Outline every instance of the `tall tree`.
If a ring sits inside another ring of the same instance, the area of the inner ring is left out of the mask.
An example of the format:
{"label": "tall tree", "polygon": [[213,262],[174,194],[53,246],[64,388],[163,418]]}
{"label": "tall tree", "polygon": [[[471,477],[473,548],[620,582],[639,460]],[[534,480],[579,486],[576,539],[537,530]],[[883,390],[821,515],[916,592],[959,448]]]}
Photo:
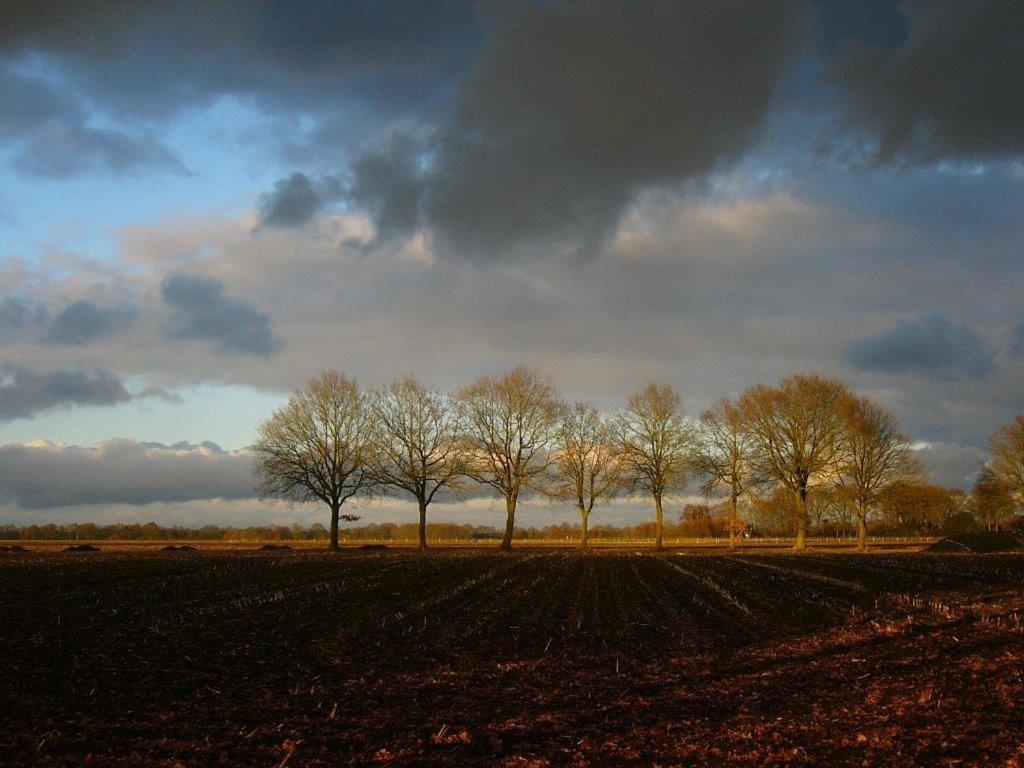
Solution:
{"label": "tall tree", "polygon": [[838,408],[848,391],[842,383],[814,375],[798,375],[782,381],[776,386],[757,385],[743,393],[738,402],[744,425],[755,445],[755,470],[759,475],[771,479],[792,492],[797,503],[797,531],[794,549],[805,550],[808,518],[808,490],[814,483],[826,478],[834,460],[839,429]]}
{"label": "tall tree", "polygon": [[504,498],[506,509],[506,528],[500,549],[511,550],[515,515],[520,494],[529,487],[540,488],[553,460],[551,451],[564,405],[551,380],[534,368],[520,366],[500,375],[485,375],[458,391],[457,398],[464,409],[467,439],[466,472],[471,478],[496,490]]}
{"label": "tall tree", "polygon": [[996,432],[989,441],[989,449],[991,456],[988,466],[992,473],[1009,491],[1013,496],[1018,510],[1024,509],[1024,414],[1016,416],[1013,421]]}
{"label": "tall tree", "polygon": [[589,516],[597,503],[609,501],[617,492],[621,484],[621,467],[614,440],[610,421],[604,417],[590,404],[578,402],[566,411],[558,427],[554,444],[553,467],[555,478],[548,490],[549,496],[574,502],[580,514],[580,549],[587,549]]}
{"label": "tall tree", "polygon": [[331,512],[330,549],[338,550],[338,525],[340,510],[347,501],[358,495],[370,495],[376,487],[370,409],[356,381],[335,370],[328,370],[312,379],[305,389],[296,391],[284,406],[258,427],[258,436],[253,448],[256,455],[255,469],[262,498],[280,498],[299,503],[318,501],[327,505]]}
{"label": "tall tree", "polygon": [[410,493],[417,502],[419,514],[419,549],[427,549],[426,520],[428,507],[442,488],[456,490],[462,486],[466,467],[460,410],[454,400],[435,389],[426,386],[411,375],[387,385],[371,397],[375,446],[374,469],[382,485]]}
{"label": "tall tree", "polygon": [[626,410],[620,414],[614,426],[625,479],[633,489],[641,489],[650,494],[654,500],[656,520],[656,549],[663,548],[663,497],[670,491],[681,488],[685,481],[695,447],[695,431],[682,409],[680,395],[669,385],[652,383],[629,398]]}
{"label": "tall tree", "polygon": [[842,399],[839,410],[840,420],[836,458],[836,474],[839,487],[847,493],[857,517],[858,529],[858,550],[864,552],[867,548],[867,518],[886,489],[896,483],[913,481],[920,473],[920,466],[912,455],[909,439],[901,432],[894,417],[882,407],[865,397],[859,397],[851,394]]}
{"label": "tall tree", "polygon": [[750,434],[744,427],[741,413],[735,403],[727,399],[722,399],[701,415],[699,425],[699,446],[696,452],[694,466],[697,473],[706,479],[702,487],[703,492],[710,494],[724,493],[727,497],[728,527],[730,538],[730,548],[735,550],[737,534],[743,527],[739,512],[740,499],[749,492],[755,482],[754,469],[754,442]]}

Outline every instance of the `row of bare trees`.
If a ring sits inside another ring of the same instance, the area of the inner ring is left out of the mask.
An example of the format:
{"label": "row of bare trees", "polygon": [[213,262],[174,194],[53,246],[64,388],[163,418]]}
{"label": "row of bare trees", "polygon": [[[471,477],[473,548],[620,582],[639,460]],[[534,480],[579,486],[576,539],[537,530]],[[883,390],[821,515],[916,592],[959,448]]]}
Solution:
{"label": "row of bare trees", "polygon": [[[440,494],[457,495],[472,488],[489,487],[504,501],[506,517],[502,549],[511,548],[518,502],[528,492],[573,504],[580,514],[581,546],[586,547],[589,518],[594,508],[621,493],[643,493],[652,500],[656,523],[656,547],[662,547],[665,497],[681,492],[690,480],[700,479],[705,493],[722,497],[728,506],[731,543],[744,526],[740,513],[744,503],[769,493],[788,493],[796,506],[796,548],[806,547],[809,492],[824,485],[837,490],[856,513],[861,547],[865,546],[868,519],[884,493],[895,485],[916,479],[920,472],[908,439],[885,409],[833,379],[798,375],[771,386],[757,385],[734,399],[722,400],[695,420],[685,414],[679,394],[668,384],[652,384],[631,396],[621,413],[604,414],[588,403],[565,404],[548,376],[524,366],[496,375],[485,375],[452,394],[442,393],[410,376],[369,392],[338,371],[324,371],[261,425],[254,448],[261,495],[301,502],[320,501],[331,510],[331,548],[337,548],[342,506],[351,498],[390,492],[408,493],[419,506],[419,546],[425,548],[428,507]],[[1016,432],[1010,429],[993,448],[992,470],[1021,489],[1021,450],[1024,445],[1024,418],[1018,417]]]}

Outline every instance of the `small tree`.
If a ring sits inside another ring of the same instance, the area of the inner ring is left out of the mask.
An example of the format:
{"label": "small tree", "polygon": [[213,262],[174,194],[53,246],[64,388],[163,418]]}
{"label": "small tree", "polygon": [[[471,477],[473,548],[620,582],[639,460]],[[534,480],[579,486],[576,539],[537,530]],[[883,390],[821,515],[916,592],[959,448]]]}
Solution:
{"label": "small tree", "polygon": [[576,403],[566,411],[558,427],[555,439],[553,468],[555,477],[547,491],[552,497],[574,502],[580,514],[580,549],[587,549],[589,517],[596,503],[609,501],[619,490],[621,483],[621,466],[614,442],[610,421],[602,417],[594,407],[586,403]]}
{"label": "small tree", "polygon": [[466,471],[471,478],[496,490],[504,498],[506,509],[506,527],[500,549],[511,550],[516,509],[521,493],[528,488],[542,488],[544,478],[553,461],[551,450],[564,405],[549,377],[532,368],[521,366],[500,375],[484,375],[459,391],[456,396],[464,410],[467,440]]}
{"label": "small tree", "polygon": [[716,536],[716,521],[712,513],[712,508],[707,503],[687,503],[679,514],[680,531],[683,536],[704,538]]}
{"label": "small tree", "polygon": [[615,422],[615,430],[624,476],[632,489],[642,489],[651,495],[655,504],[656,526],[656,550],[663,548],[663,498],[666,493],[681,488],[685,481],[695,445],[695,433],[681,407],[681,397],[670,385],[652,384],[630,397],[626,409]]}
{"label": "small tree", "polygon": [[304,390],[296,391],[284,406],[258,427],[258,436],[253,448],[256,455],[255,470],[258,480],[258,489],[262,498],[282,498],[291,502],[305,503],[315,501],[323,502],[331,512],[330,550],[338,550],[338,524],[341,507],[354,496],[371,494],[376,485],[373,471],[373,445],[369,409],[356,381],[337,371],[329,370],[312,379]]}
{"label": "small tree", "polygon": [[900,431],[894,417],[883,408],[867,398],[848,395],[840,403],[840,425],[836,455],[836,473],[839,486],[847,493],[857,517],[858,531],[858,551],[864,552],[867,548],[867,519],[885,489],[896,483],[911,481],[920,474],[920,466],[912,456],[909,439]]}
{"label": "small tree", "polygon": [[957,492],[932,484],[920,479],[911,479],[893,483],[885,488],[879,495],[877,502],[878,511],[885,522],[890,526],[904,533],[923,534],[932,534],[942,530],[949,518],[961,509]]}
{"label": "small tree", "polygon": [[744,426],[755,446],[754,459],[755,470],[759,476],[772,479],[793,493],[797,503],[797,529],[794,549],[805,550],[808,519],[808,493],[813,484],[827,478],[835,457],[839,427],[838,408],[848,391],[840,382],[813,375],[800,375],[784,380],[776,387],[758,385],[746,391],[737,402]]}
{"label": "small tree", "polygon": [[375,450],[374,470],[382,485],[409,492],[417,502],[419,514],[419,549],[426,549],[426,519],[428,506],[442,489],[458,489],[465,473],[465,460],[461,430],[460,410],[452,400],[437,390],[425,386],[412,375],[389,384],[372,396],[372,404]]}
{"label": "small tree", "polygon": [[993,435],[989,442],[990,460],[988,465],[992,475],[1004,485],[1012,495],[1018,510],[1024,508],[1024,414],[1016,416],[1013,422],[1003,427]]}
{"label": "small tree", "polygon": [[700,440],[694,463],[695,471],[706,479],[701,490],[708,494],[726,493],[728,504],[727,508],[728,518],[726,527],[730,536],[730,549],[735,549],[737,536],[747,529],[740,519],[739,510],[740,500],[750,489],[754,483],[754,442],[750,434],[744,427],[740,411],[733,402],[723,399],[701,415],[699,426]]}
{"label": "small tree", "polygon": [[985,531],[998,530],[1011,519],[1015,512],[1015,500],[1007,484],[987,466],[979,474],[971,493],[971,507],[975,516],[985,527]]}

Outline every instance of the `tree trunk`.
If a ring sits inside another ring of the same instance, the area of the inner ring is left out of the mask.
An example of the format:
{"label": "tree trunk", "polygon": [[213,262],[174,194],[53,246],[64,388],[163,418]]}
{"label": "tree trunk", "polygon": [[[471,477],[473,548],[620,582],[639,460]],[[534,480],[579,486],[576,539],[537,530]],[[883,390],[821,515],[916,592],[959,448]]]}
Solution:
{"label": "tree trunk", "polygon": [[331,504],[331,517],[329,550],[334,551],[339,551],[339,527],[340,503]]}
{"label": "tree trunk", "polygon": [[807,513],[807,489],[804,487],[799,490],[799,501],[796,540],[794,546],[794,550],[806,550],[806,532],[808,516]]}
{"label": "tree trunk", "polygon": [[426,500],[422,498],[418,500],[419,510],[419,550],[427,550],[426,527],[426,522],[427,504]]}
{"label": "tree trunk", "polygon": [[506,497],[506,512],[507,514],[505,534],[500,546],[500,550],[509,551],[512,549],[512,541],[514,526],[514,520],[516,508],[516,499],[514,496]]}
{"label": "tree trunk", "polygon": [[860,509],[862,510],[858,510],[858,543],[857,550],[860,552],[867,552],[866,510]]}
{"label": "tree trunk", "polygon": [[663,516],[662,497],[660,493],[654,494],[656,513],[656,535],[655,550],[659,550],[663,549]]}
{"label": "tree trunk", "polygon": [[580,507],[581,521],[581,528],[580,549],[587,549],[588,545],[588,522],[589,512],[582,506]]}
{"label": "tree trunk", "polygon": [[737,535],[736,531],[738,526],[738,501],[734,492],[730,500],[731,504],[731,514],[729,535],[730,537],[730,551],[735,552],[736,548]]}

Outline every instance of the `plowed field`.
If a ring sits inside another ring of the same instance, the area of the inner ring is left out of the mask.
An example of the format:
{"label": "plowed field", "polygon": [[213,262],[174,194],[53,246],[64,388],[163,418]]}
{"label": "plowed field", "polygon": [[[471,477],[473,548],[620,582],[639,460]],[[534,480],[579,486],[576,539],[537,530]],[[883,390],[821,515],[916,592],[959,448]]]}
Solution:
{"label": "plowed field", "polygon": [[591,554],[535,549],[507,555],[476,550],[431,553],[199,552],[0,554],[0,765],[124,766],[261,765],[271,766],[412,765],[602,766],[646,765],[1024,765],[1024,557],[1012,555],[835,554],[712,556],[618,552]]}

